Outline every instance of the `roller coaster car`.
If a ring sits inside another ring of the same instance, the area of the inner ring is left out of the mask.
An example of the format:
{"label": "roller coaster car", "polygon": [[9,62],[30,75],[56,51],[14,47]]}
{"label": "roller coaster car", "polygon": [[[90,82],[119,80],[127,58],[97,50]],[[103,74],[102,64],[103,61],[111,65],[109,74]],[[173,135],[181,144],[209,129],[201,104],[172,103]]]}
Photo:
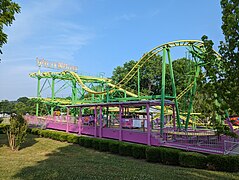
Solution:
{"label": "roller coaster car", "polygon": [[54,112],[54,116],[60,116],[61,114],[62,113],[58,110],[57,110],[55,111]]}
{"label": "roller coaster car", "polygon": [[235,117],[230,117],[230,120],[233,125],[238,126],[239,126],[239,116]]}

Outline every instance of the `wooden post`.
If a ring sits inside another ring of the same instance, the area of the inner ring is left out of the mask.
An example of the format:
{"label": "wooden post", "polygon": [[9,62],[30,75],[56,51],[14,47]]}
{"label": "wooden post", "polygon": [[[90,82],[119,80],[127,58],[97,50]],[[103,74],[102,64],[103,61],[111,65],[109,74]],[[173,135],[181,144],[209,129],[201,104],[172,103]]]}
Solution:
{"label": "wooden post", "polygon": [[150,120],[149,107],[149,103],[147,103],[146,106],[147,120],[147,134],[148,138],[147,139],[147,144],[150,145],[151,145],[151,131]]}

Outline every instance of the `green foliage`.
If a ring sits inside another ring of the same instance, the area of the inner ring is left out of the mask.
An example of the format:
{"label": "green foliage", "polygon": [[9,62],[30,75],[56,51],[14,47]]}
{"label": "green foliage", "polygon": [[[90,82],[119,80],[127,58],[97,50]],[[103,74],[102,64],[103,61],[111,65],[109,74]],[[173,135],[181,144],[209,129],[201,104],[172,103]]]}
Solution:
{"label": "green foliage", "polygon": [[161,162],[160,155],[161,152],[160,151],[161,148],[155,147],[147,147],[146,152],[146,160],[149,162]]}
{"label": "green foliage", "polygon": [[2,134],[6,133],[6,131],[9,127],[9,125],[4,124],[0,124],[0,134]]}
{"label": "green foliage", "polygon": [[25,140],[27,133],[27,124],[22,115],[12,115],[10,118],[10,125],[8,129],[7,128],[7,133],[9,145],[12,150],[19,150],[19,149],[21,145]]}
{"label": "green foliage", "polygon": [[205,169],[207,164],[207,156],[199,153],[191,152],[181,152],[179,155],[179,162],[180,166],[192,168]]}
{"label": "green foliage", "polygon": [[67,137],[67,142],[77,144],[79,143],[79,137],[75,135],[71,134],[70,133]]}
{"label": "green foliage", "polygon": [[221,91],[224,92],[222,98],[231,109],[232,113],[239,114],[239,105],[238,107],[239,101],[239,75],[238,77],[239,71],[239,51],[238,53],[239,45],[239,15],[238,17],[239,11],[239,1],[237,0],[221,0],[222,16],[222,25],[221,27],[225,38],[224,42],[220,41],[219,51],[222,56],[221,62],[222,61],[223,62],[224,72],[221,78],[223,82],[223,85]]}
{"label": "green foliage", "polygon": [[80,136],[78,142],[79,140],[79,144],[80,146],[84,146],[85,142],[85,141],[87,138],[88,137]]}
{"label": "green foliage", "polygon": [[226,125],[219,125],[221,124],[217,125],[213,128],[216,130],[216,134],[219,135],[223,134],[227,136],[229,136],[233,138],[238,138],[238,134],[236,134],[236,133],[231,131],[229,127]]}
{"label": "green foliage", "polygon": [[160,151],[161,152],[160,155],[161,159],[163,164],[174,165],[179,165],[179,154],[181,151],[177,149],[165,148],[161,148]]}
{"label": "green foliage", "polygon": [[10,26],[13,22],[15,19],[15,13],[19,13],[20,11],[20,6],[16,3],[15,3],[10,0],[1,0],[0,3],[0,53],[2,53],[1,49],[3,45],[7,43],[7,34],[3,32],[4,25],[5,26]]}
{"label": "green foliage", "polygon": [[132,156],[132,148],[133,144],[129,143],[128,143],[123,142],[119,143],[119,154],[123,156]]}
{"label": "green foliage", "polygon": [[109,151],[114,154],[119,154],[119,142],[115,141],[111,141],[109,144]]}
{"label": "green foliage", "polygon": [[100,139],[94,138],[92,140],[92,146],[95,150],[99,150],[99,145]]}
{"label": "green foliage", "polygon": [[110,141],[109,140],[101,139],[99,142],[99,150],[102,151],[109,151],[109,143]]}
{"label": "green foliage", "polygon": [[146,148],[148,146],[143,145],[135,144],[133,145],[132,146],[132,156],[137,159],[145,159],[146,157],[146,152],[145,154]]}
{"label": "green foliage", "polygon": [[60,133],[59,137],[59,141],[63,142],[67,141],[68,135],[70,134],[65,133],[61,132],[63,133]]}
{"label": "green foliage", "polygon": [[238,172],[239,170],[239,156],[235,156],[217,155],[210,155],[207,157],[208,167],[211,170],[221,171],[234,172]]}
{"label": "green foliage", "polygon": [[84,147],[89,148],[91,148],[93,143],[93,138],[87,137],[86,136],[84,143]]}

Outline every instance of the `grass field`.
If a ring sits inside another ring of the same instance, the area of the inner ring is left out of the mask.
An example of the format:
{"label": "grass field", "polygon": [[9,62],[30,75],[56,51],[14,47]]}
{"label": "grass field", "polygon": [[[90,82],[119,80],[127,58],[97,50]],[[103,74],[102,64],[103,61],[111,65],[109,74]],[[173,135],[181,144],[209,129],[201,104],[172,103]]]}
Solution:
{"label": "grass field", "polygon": [[38,137],[29,134],[25,143],[19,152],[12,152],[7,146],[6,136],[1,134],[0,137],[0,179],[27,179],[73,179],[140,179],[144,180],[149,179],[225,179],[239,179],[239,173],[228,173],[193,169],[148,163],[143,160],[138,160],[128,157],[124,157],[96,151],[71,144]]}

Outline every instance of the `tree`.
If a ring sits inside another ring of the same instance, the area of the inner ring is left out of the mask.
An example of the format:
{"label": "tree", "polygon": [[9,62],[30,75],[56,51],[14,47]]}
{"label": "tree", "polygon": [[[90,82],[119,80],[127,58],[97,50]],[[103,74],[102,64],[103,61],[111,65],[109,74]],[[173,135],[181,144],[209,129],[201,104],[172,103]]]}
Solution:
{"label": "tree", "polygon": [[21,145],[25,140],[27,133],[27,124],[22,115],[18,115],[14,114],[16,115],[12,115],[10,119],[10,125],[8,129],[7,130],[7,134],[10,148],[13,150],[17,150],[18,151]]}
{"label": "tree", "polygon": [[222,14],[222,25],[221,27],[225,38],[225,42],[220,41],[219,51],[222,56],[222,60],[224,68],[224,72],[221,76],[221,79],[223,79],[223,86],[222,86],[224,94],[221,95],[223,99],[228,105],[232,110],[234,112],[239,115],[239,92],[239,51],[238,53],[239,47],[239,1],[237,0],[221,0]]}
{"label": "tree", "polygon": [[1,51],[3,44],[7,44],[7,34],[3,32],[3,27],[6,26],[10,26],[13,22],[15,19],[15,13],[19,13],[20,11],[20,6],[16,3],[11,0],[0,0],[0,52],[2,55],[2,49]]}

